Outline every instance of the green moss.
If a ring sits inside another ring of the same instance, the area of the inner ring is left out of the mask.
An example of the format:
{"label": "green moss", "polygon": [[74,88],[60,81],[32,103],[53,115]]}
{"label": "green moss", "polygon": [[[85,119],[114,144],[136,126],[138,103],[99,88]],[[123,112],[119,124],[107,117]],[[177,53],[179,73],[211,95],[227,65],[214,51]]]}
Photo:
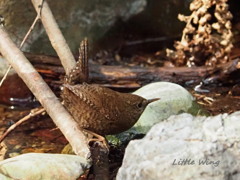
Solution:
{"label": "green moss", "polygon": [[187,113],[191,114],[195,116],[209,116],[211,115],[210,112],[209,112],[206,110],[199,104],[195,101],[194,102],[193,100],[192,105],[187,111]]}

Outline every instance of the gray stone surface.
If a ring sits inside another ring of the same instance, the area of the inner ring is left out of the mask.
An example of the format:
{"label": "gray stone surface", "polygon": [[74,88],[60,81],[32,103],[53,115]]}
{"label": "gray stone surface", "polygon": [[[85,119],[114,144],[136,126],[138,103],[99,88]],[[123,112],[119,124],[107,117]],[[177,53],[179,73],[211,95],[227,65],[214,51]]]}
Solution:
{"label": "gray stone surface", "polygon": [[240,111],[230,115],[226,114],[222,114],[212,117],[193,117],[192,115],[188,114],[175,115],[162,122],[155,125],[142,140],[137,140],[131,141],[127,147],[122,166],[117,175],[117,180],[154,180],[158,179],[185,180],[230,180],[236,180],[240,179],[240,122]]}
{"label": "gray stone surface", "polygon": [[75,155],[57,154],[50,154],[44,153],[46,154],[36,153],[28,153],[4,160],[0,162],[0,179],[3,180],[13,179],[30,180],[75,180],[82,174],[83,174],[86,169],[90,167],[90,163],[83,158]]}

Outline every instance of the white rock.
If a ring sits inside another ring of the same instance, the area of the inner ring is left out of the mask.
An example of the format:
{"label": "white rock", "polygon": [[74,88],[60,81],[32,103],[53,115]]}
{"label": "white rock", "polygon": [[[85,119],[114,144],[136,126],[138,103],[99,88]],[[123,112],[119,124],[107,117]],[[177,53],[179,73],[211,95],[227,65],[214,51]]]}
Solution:
{"label": "white rock", "polygon": [[43,153],[45,154],[37,153],[28,153],[4,160],[0,162],[0,179],[3,180],[13,179],[30,180],[75,180],[82,174],[83,174],[86,169],[90,167],[90,163],[83,158],[75,155],[57,154],[51,154]]}
{"label": "white rock", "polygon": [[188,114],[175,115],[170,117],[167,121],[160,122],[153,127],[142,140],[134,140],[130,142],[126,150],[122,166],[117,175],[117,180],[154,180],[158,179],[185,180],[210,180],[214,179],[219,180],[225,180],[229,179],[236,180],[240,179],[240,122],[240,111],[230,115],[224,114],[212,117],[194,117]]}
{"label": "white rock", "polygon": [[161,98],[159,100],[148,105],[148,106],[145,110],[140,118],[134,127],[136,127],[140,132],[145,134],[153,125],[167,118],[172,115],[178,114],[180,112],[187,112],[192,106],[194,99],[192,95],[184,88],[180,85],[168,82],[155,82],[157,83],[152,83],[145,86],[132,93],[141,96],[147,99],[157,98]]}

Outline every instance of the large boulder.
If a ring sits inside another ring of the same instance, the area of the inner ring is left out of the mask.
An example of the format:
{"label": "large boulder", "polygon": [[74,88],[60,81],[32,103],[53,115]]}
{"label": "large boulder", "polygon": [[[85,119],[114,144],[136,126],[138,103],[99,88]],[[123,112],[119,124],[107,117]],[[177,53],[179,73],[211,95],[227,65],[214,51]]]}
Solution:
{"label": "large boulder", "polygon": [[229,115],[227,114],[222,114],[212,117],[195,117],[187,113],[172,116],[168,119],[155,125],[142,140],[132,140],[127,147],[122,166],[121,167],[117,175],[117,180],[157,180],[155,179],[190,180],[194,179],[201,180],[210,180],[214,179],[221,180],[227,180],[229,179],[236,180],[240,179],[240,141],[240,125],[239,121],[240,117],[240,111]]}

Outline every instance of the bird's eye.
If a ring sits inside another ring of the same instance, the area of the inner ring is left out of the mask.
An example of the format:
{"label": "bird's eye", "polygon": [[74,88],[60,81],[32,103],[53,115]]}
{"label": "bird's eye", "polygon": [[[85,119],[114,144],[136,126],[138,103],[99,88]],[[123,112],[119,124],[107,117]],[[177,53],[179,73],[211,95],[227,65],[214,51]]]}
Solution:
{"label": "bird's eye", "polygon": [[140,108],[142,107],[143,103],[141,102],[137,104],[137,107]]}

